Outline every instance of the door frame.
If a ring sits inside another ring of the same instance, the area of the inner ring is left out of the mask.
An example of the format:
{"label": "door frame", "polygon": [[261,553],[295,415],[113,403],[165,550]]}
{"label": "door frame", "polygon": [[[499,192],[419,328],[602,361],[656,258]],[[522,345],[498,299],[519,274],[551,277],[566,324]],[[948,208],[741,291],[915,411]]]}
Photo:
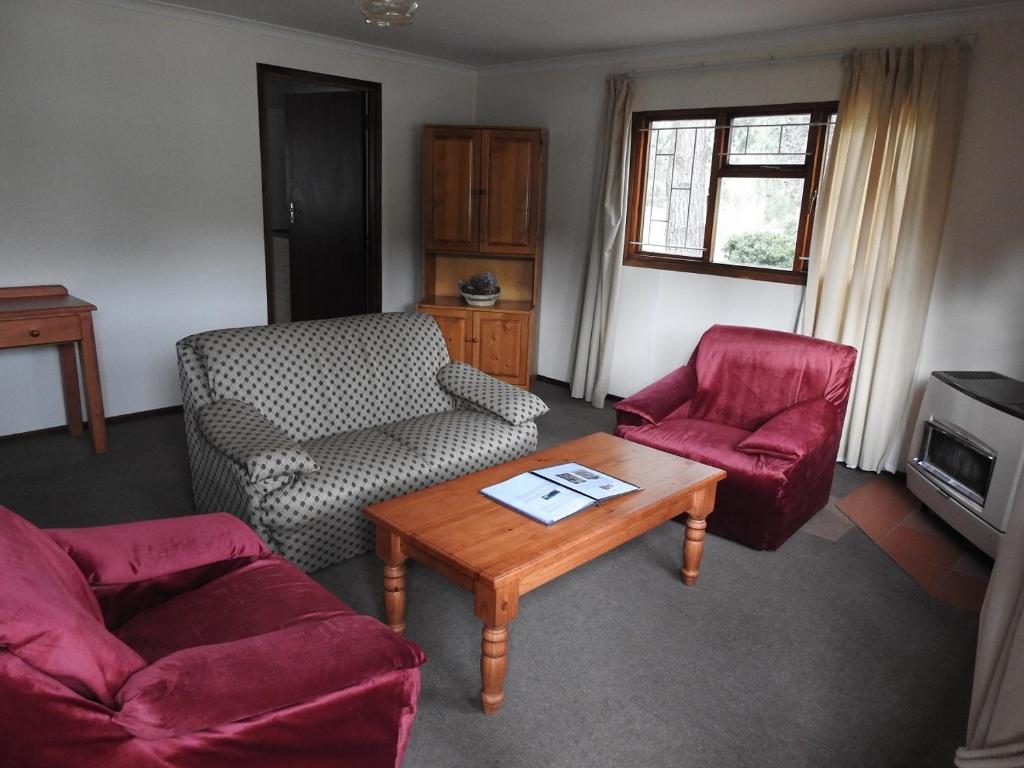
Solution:
{"label": "door frame", "polygon": [[271,226],[271,205],[269,136],[266,122],[265,83],[272,78],[306,84],[331,86],[349,90],[362,90],[367,96],[367,131],[365,177],[366,183],[368,251],[369,259],[369,308],[371,312],[380,312],[382,308],[382,104],[380,83],[289,68],[257,62],[257,71],[261,181],[267,298],[267,323],[274,323],[273,233]]}

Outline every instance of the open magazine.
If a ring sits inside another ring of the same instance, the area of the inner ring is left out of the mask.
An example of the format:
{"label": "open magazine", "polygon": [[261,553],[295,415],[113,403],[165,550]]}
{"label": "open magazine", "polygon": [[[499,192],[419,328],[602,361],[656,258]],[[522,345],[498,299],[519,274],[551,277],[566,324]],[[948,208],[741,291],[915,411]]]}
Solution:
{"label": "open magazine", "polygon": [[602,501],[642,489],[635,485],[576,463],[567,463],[523,473],[503,482],[482,489],[481,493],[496,501],[543,523],[549,525]]}

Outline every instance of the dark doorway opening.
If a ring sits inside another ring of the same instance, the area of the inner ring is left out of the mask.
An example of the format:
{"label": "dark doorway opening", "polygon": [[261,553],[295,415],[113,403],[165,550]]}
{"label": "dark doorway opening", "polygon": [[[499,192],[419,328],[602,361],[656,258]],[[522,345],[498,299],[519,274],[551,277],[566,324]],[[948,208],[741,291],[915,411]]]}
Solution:
{"label": "dark doorway opening", "polygon": [[381,311],[381,84],[260,64],[257,64],[268,313],[269,323],[317,319]]}

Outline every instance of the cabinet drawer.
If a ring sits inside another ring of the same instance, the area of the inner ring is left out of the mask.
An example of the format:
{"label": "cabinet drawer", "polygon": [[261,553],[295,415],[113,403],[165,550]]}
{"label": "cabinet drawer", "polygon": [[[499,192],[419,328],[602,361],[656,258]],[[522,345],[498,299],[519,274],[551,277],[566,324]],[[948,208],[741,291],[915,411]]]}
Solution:
{"label": "cabinet drawer", "polygon": [[80,318],[76,315],[67,316],[0,321],[0,348],[17,347],[79,340],[81,336]]}

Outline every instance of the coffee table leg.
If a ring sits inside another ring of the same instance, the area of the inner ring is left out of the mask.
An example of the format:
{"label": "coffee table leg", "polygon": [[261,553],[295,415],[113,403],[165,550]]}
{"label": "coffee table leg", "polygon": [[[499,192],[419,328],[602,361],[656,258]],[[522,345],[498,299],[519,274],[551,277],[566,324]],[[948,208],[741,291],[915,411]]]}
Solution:
{"label": "coffee table leg", "polygon": [[507,627],[492,627],[485,625],[483,628],[481,664],[481,676],[482,680],[481,703],[484,714],[495,714],[499,711],[504,699],[503,687],[507,669],[508,631]]}
{"label": "coffee table leg", "polygon": [[475,613],[483,622],[481,653],[481,676],[482,680],[481,701],[483,712],[488,715],[497,714],[504,700],[504,681],[507,669],[508,637],[507,625],[518,613],[518,583],[498,585],[478,582],[475,589]]}
{"label": "coffee table leg", "polygon": [[400,634],[404,633],[405,627],[406,595],[406,557],[402,550],[400,537],[378,527],[376,533],[376,546],[378,555],[385,563],[383,571],[384,581],[384,598],[386,623],[394,631]]}
{"label": "coffee table leg", "polygon": [[695,492],[692,508],[688,512],[686,520],[686,528],[683,552],[683,565],[681,573],[683,583],[688,586],[694,586],[697,582],[703,551],[707,516],[713,511],[716,486],[712,485]]}
{"label": "coffee table leg", "polygon": [[404,633],[406,627],[405,622],[406,598],[406,567],[403,562],[398,564],[387,564],[384,568],[384,589],[386,622],[391,629],[400,634]]}

